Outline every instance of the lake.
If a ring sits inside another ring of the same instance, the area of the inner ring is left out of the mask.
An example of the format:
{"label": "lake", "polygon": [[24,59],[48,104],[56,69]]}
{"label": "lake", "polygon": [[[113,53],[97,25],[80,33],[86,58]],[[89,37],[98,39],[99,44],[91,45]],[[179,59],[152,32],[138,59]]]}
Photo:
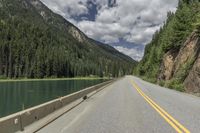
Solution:
{"label": "lake", "polygon": [[87,80],[83,79],[85,80],[51,80],[31,81],[24,81],[0,82],[0,118],[9,115],[23,110],[49,101],[72,93],[83,89],[90,86],[106,81],[107,80],[101,79]]}

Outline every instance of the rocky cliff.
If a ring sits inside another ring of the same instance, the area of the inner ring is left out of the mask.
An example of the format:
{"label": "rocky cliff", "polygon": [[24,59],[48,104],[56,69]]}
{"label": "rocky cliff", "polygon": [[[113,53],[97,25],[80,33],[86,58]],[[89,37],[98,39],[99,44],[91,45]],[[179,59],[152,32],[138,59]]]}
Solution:
{"label": "rocky cliff", "polygon": [[163,27],[160,28],[154,35],[151,42],[147,45],[145,49],[145,53],[143,58],[134,70],[135,74],[142,77],[142,78],[151,82],[156,83],[169,88],[190,93],[200,93],[200,9],[200,1],[183,0],[179,0],[179,4],[175,13],[168,12],[168,17]]}
{"label": "rocky cliff", "polygon": [[198,33],[194,32],[193,32],[182,46],[179,51],[172,49],[165,54],[163,58],[162,63],[160,70],[160,73],[158,77],[158,82],[162,81],[179,80],[183,81],[184,86],[186,91],[189,92],[199,93],[200,91],[200,38]]}

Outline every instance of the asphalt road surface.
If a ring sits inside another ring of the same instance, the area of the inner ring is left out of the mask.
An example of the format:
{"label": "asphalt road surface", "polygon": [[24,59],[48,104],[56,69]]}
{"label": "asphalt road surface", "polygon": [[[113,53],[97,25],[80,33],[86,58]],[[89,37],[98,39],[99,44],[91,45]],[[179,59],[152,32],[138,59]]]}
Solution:
{"label": "asphalt road surface", "polygon": [[152,84],[144,81],[138,78],[131,76],[127,76],[121,79],[109,86],[104,89],[85,101],[81,104],[53,122],[48,125],[39,131],[38,133],[177,133],[175,132],[184,133],[200,133],[200,98],[187,94],[164,88]]}

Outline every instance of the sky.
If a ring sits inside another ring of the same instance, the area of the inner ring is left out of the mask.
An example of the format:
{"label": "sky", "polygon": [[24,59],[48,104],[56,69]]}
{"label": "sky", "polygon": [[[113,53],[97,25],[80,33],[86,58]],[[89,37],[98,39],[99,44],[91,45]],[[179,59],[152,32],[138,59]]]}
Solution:
{"label": "sky", "polygon": [[48,6],[54,12],[61,15],[76,26],[89,37],[101,42],[109,44],[115,48],[119,51],[129,56],[138,61],[142,59],[144,51],[145,46],[150,42],[155,31],[159,29],[163,24],[167,17],[167,12],[171,11],[175,12],[178,4],[178,0],[41,0],[44,4]]}

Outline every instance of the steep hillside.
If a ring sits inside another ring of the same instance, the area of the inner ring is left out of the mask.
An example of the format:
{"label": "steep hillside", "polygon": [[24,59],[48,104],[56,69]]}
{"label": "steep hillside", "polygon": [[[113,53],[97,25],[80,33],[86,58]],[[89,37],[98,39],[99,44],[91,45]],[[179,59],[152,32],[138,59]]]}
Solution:
{"label": "steep hillside", "polygon": [[135,74],[142,76],[143,78],[155,83],[158,83],[167,87],[183,91],[199,93],[200,91],[200,79],[199,73],[200,67],[199,63],[200,49],[200,2],[197,0],[180,0],[178,8],[176,13],[168,13],[168,18],[164,25],[160,30],[156,32],[151,42],[146,46],[145,53],[144,57],[135,70]]}
{"label": "steep hillside", "polygon": [[62,17],[54,13],[38,0],[0,0],[0,71],[0,78],[16,78],[23,77],[32,78],[55,77],[63,77],[86,76],[94,75],[99,76],[119,76],[131,73],[131,68],[135,65],[135,61],[124,55],[116,50],[105,44],[100,45],[96,42],[90,39],[77,28]]}

